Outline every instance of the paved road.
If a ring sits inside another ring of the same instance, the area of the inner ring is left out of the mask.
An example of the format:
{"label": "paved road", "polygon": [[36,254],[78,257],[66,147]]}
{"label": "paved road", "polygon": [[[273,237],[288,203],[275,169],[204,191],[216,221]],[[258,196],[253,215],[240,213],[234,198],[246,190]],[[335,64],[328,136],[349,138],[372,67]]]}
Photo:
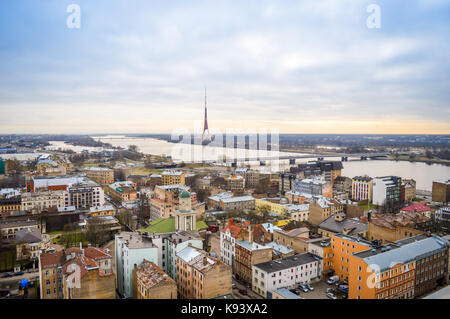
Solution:
{"label": "paved road", "polygon": [[[236,287],[232,293],[234,297],[234,298],[239,299],[263,299],[263,298],[252,291],[251,288],[246,288],[246,286],[240,282],[238,282],[234,277],[232,282],[236,285]],[[248,295],[243,295],[239,293],[239,289],[240,291],[241,289],[245,289],[247,291]]]}
{"label": "paved road", "polygon": [[30,281],[34,280],[39,278],[39,273],[37,269],[36,271],[28,273],[24,273],[23,275],[10,277],[2,278],[0,278],[0,283],[3,284],[9,284],[13,283],[18,282],[23,279],[27,279]]}

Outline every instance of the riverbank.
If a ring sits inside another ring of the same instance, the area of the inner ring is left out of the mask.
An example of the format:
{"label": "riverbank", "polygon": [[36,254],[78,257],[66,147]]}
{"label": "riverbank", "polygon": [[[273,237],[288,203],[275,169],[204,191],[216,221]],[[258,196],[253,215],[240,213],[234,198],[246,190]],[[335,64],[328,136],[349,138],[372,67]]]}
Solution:
{"label": "riverbank", "polygon": [[413,163],[425,163],[430,165],[433,164],[439,164],[447,166],[450,166],[450,161],[448,160],[439,159],[433,158],[431,159],[424,156],[415,156],[414,158],[410,158],[408,155],[404,155],[396,156],[391,155],[387,157],[389,158],[385,158],[385,160],[401,161],[405,161]]}

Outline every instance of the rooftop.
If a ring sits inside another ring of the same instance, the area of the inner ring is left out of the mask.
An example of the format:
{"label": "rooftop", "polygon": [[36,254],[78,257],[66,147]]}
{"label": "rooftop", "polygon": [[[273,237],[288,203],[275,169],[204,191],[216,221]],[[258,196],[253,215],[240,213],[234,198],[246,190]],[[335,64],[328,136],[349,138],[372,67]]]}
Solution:
{"label": "rooftop", "polygon": [[294,252],[294,250],[278,243],[274,242],[270,242],[270,243],[264,245],[267,247],[269,247],[273,249],[276,253],[287,254]]}
{"label": "rooftop", "polygon": [[118,239],[125,242],[125,245],[130,249],[137,249],[152,248],[156,247],[153,243],[152,239],[142,235],[141,233],[133,232],[122,232],[116,235],[116,239]]}
{"label": "rooftop", "polygon": [[177,253],[176,256],[181,259],[186,263],[190,265],[198,271],[204,273],[212,269],[216,264],[221,263],[217,259],[207,256],[207,253],[205,251],[195,248],[191,246],[187,246],[187,247]]}
{"label": "rooftop", "polygon": [[267,247],[256,243],[254,242],[249,242],[248,240],[244,240],[242,241],[238,241],[237,240],[236,245],[239,245],[250,251],[262,250],[267,249],[272,247]]}
{"label": "rooftop", "polygon": [[310,263],[318,261],[318,258],[313,255],[309,253],[299,254],[283,258],[254,265],[254,267],[258,268],[267,273],[271,273],[291,268]]}
{"label": "rooftop", "polygon": [[335,233],[345,233],[349,235],[356,234],[362,232],[367,232],[367,223],[362,222],[355,218],[345,218],[341,221],[337,221],[334,215],[332,215],[319,224],[318,227]]}
{"label": "rooftop", "polygon": [[399,241],[392,244],[385,245],[378,249],[371,249],[354,254],[355,257],[362,258],[366,264],[376,272],[383,271],[392,267],[398,264],[404,264],[412,261],[421,256],[425,256],[437,250],[444,249],[448,249],[449,242],[444,239],[439,237],[430,237],[416,236],[417,238],[412,237],[405,241]]}
{"label": "rooftop", "polygon": [[170,283],[175,285],[175,281],[165,273],[162,269],[152,262],[144,259],[142,263],[138,266],[136,266],[136,277],[139,282],[143,285],[145,289],[149,289],[162,283]]}
{"label": "rooftop", "polygon": [[274,291],[274,293],[276,293],[283,297],[287,299],[303,299],[289,290],[290,289],[284,288],[280,288]]}
{"label": "rooftop", "polygon": [[254,200],[254,197],[252,196],[239,196],[237,197],[223,198],[220,200],[224,203],[230,203],[237,202],[250,201]]}

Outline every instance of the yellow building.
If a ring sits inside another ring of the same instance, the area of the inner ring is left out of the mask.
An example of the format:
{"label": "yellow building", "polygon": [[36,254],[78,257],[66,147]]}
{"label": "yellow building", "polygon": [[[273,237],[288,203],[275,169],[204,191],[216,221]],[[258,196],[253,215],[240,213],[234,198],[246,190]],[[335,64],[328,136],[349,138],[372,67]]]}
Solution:
{"label": "yellow building", "polygon": [[287,207],[286,206],[282,204],[276,203],[263,199],[255,199],[255,208],[257,212],[261,212],[263,208],[267,208],[270,212],[275,213],[280,216],[284,216],[287,211]]}
{"label": "yellow building", "polygon": [[108,168],[98,167],[89,167],[84,169],[86,176],[98,183],[101,184],[110,184],[114,183],[114,170]]}
{"label": "yellow building", "polygon": [[11,198],[0,198],[0,216],[4,215],[8,215],[10,212],[17,211],[21,210],[21,198],[19,197],[15,197]]}
{"label": "yellow building", "polygon": [[161,177],[162,185],[168,186],[166,185],[179,185],[177,184],[185,185],[185,175],[186,174],[181,171],[175,170],[165,170],[161,175]]}
{"label": "yellow building", "polygon": [[373,179],[367,176],[357,176],[352,179],[352,199],[355,201],[363,201],[368,200],[370,203],[372,200],[372,189]]}

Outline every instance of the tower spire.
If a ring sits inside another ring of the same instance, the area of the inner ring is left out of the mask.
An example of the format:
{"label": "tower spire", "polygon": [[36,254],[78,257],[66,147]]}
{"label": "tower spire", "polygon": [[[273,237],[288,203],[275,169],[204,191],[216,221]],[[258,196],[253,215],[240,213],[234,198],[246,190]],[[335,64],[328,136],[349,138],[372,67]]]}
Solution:
{"label": "tower spire", "polygon": [[[204,123],[204,127],[202,137],[202,144],[208,144],[212,142],[212,138],[209,131],[207,119],[207,102],[206,85],[205,88],[205,106]],[[207,139],[205,139],[205,135],[207,134]],[[205,132],[207,131],[208,133]]]}

